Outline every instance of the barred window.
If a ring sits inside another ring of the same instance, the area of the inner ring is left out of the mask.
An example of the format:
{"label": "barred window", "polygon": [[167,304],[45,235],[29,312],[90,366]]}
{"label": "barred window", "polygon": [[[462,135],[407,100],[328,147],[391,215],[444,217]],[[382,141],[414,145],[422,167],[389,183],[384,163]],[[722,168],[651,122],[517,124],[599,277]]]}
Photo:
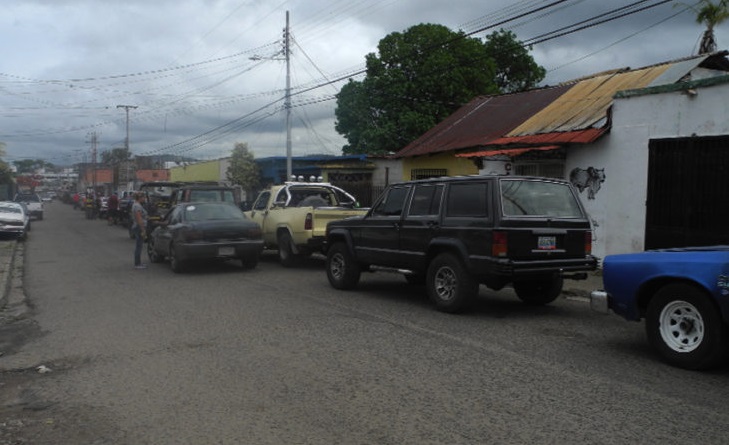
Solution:
{"label": "barred window", "polygon": [[447,176],[447,169],[412,169],[411,172],[411,180],[427,179],[430,178]]}

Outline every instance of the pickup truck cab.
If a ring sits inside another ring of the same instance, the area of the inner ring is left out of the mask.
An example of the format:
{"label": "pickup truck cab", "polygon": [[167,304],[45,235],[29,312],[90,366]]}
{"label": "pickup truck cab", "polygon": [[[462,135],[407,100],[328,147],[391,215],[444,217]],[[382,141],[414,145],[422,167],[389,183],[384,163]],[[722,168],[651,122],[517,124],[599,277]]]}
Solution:
{"label": "pickup truck cab", "polygon": [[300,259],[313,253],[323,250],[327,223],[366,213],[367,209],[358,208],[357,200],[344,190],[328,183],[318,182],[286,182],[285,184],[273,186],[259,194],[250,211],[244,213],[262,227],[265,248],[278,250],[280,262],[285,267],[295,266]]}
{"label": "pickup truck cab", "polygon": [[603,289],[591,292],[591,308],[602,313],[613,312],[630,321],[645,321],[646,334],[651,345],[668,364],[688,369],[707,369],[725,362],[729,355],[729,246],[712,246],[665,249],[605,256],[603,266]]}

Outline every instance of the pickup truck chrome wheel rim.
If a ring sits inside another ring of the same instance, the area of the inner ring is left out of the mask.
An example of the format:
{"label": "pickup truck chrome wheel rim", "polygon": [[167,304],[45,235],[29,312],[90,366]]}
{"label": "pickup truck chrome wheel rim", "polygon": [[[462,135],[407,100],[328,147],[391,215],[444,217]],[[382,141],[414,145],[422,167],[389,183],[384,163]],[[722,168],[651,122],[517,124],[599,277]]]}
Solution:
{"label": "pickup truck chrome wheel rim", "polygon": [[340,280],[343,278],[345,270],[345,262],[344,258],[342,254],[337,253],[332,256],[330,263],[330,270],[331,274],[335,279]]}
{"label": "pickup truck chrome wheel rim", "polygon": [[674,351],[686,353],[691,352],[700,346],[704,337],[705,327],[704,321],[696,307],[686,301],[676,300],[665,305],[660,314],[659,319],[659,326],[660,334],[665,344]]}
{"label": "pickup truck chrome wheel rim", "polygon": [[455,297],[457,290],[457,278],[455,272],[450,268],[446,267],[442,267],[436,271],[434,279],[434,285],[435,291],[438,296],[438,298],[444,301],[449,301]]}

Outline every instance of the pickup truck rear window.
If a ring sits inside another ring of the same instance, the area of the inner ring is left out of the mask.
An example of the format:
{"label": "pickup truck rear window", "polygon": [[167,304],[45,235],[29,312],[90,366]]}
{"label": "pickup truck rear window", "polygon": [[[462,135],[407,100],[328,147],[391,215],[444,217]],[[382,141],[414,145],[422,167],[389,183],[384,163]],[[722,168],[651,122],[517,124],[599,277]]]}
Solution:
{"label": "pickup truck rear window", "polygon": [[532,216],[562,218],[583,218],[584,216],[575,195],[567,184],[546,181],[526,180],[501,180],[501,189],[502,211],[505,216]]}

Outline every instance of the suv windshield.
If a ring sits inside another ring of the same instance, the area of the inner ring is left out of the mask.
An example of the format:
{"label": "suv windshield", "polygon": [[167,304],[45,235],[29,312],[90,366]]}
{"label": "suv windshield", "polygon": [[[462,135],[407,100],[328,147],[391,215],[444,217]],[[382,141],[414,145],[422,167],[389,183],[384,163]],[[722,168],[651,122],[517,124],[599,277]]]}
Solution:
{"label": "suv windshield", "polygon": [[506,179],[501,181],[502,212],[506,216],[543,216],[559,218],[580,218],[584,217],[576,197],[572,192],[568,184],[534,180],[510,180]]}

